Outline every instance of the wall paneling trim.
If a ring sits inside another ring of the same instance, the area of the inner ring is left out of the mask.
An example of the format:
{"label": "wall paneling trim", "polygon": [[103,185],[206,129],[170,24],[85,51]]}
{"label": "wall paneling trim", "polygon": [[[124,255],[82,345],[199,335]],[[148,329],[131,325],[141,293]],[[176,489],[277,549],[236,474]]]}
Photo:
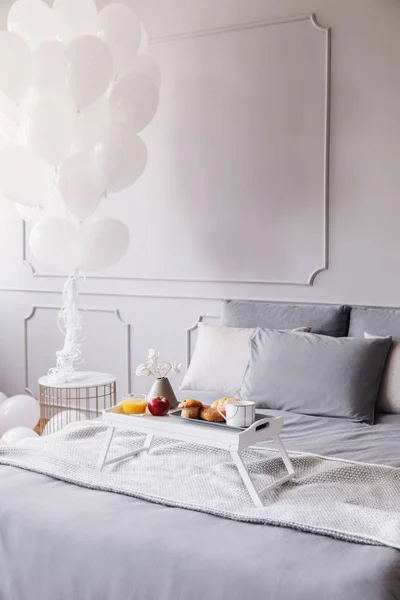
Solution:
{"label": "wall paneling trim", "polygon": [[[87,276],[87,280],[104,280],[104,282],[114,280],[137,282],[198,283],[236,284],[302,286],[312,286],[318,274],[329,268],[329,191],[330,125],[331,71],[331,33],[330,28],[320,25],[314,13],[277,19],[253,22],[224,27],[195,31],[191,31],[175,35],[156,38],[151,41],[151,45],[158,59],[162,62],[165,54],[167,56],[165,70],[171,80],[188,77],[191,69],[195,65],[184,66],[178,74],[168,71],[174,61],[175,55],[171,49],[176,44],[188,43],[193,44],[198,40],[212,39],[214,44],[216,38],[223,38],[221,49],[225,49],[226,61],[222,66],[222,76],[230,67],[229,78],[234,77],[233,69],[229,62],[233,51],[240,42],[250,47],[249,56],[254,58],[257,54],[252,45],[264,49],[265,39],[269,40],[269,36],[262,36],[254,40],[250,38],[238,39],[232,46],[232,41],[229,41],[231,35],[246,34],[253,32],[271,31],[270,28],[288,26],[292,27],[300,23],[309,23],[316,32],[323,35],[324,42],[323,49],[318,46],[312,46],[305,52],[305,56],[324,54],[323,60],[318,58],[316,62],[317,67],[309,66],[308,71],[324,69],[323,78],[323,94],[320,88],[321,73],[316,72],[317,84],[312,79],[313,73],[307,72],[299,79],[295,85],[302,86],[313,85],[310,94],[317,94],[316,100],[311,96],[303,95],[301,108],[292,119],[293,136],[298,129],[300,136],[305,136],[305,140],[296,140],[299,145],[307,143],[307,137],[314,139],[311,143],[310,157],[305,149],[300,159],[301,150],[289,151],[290,143],[287,139],[286,144],[282,149],[282,156],[288,155],[287,171],[298,173],[294,176],[293,189],[286,194],[285,179],[282,172],[275,184],[275,191],[268,192],[264,178],[263,170],[257,162],[254,177],[261,179],[255,181],[256,196],[265,193],[262,204],[257,204],[261,199],[256,200],[253,207],[250,202],[249,213],[249,220],[254,224],[259,220],[257,214],[261,210],[261,219],[264,219],[263,228],[258,237],[259,251],[263,257],[262,265],[254,264],[258,261],[251,260],[252,248],[249,248],[250,242],[253,243],[252,232],[241,231],[242,222],[239,218],[232,223],[232,238],[231,242],[225,226],[221,236],[225,238],[224,243],[220,245],[218,228],[222,226],[225,216],[222,211],[217,218],[213,216],[212,206],[205,205],[203,210],[207,213],[204,217],[202,235],[199,244],[199,254],[202,254],[202,241],[207,247],[207,219],[210,219],[212,232],[215,228],[214,238],[216,254],[227,244],[231,244],[234,252],[238,252],[238,257],[233,256],[229,267],[229,254],[227,250],[221,260],[221,274],[230,271],[234,276],[235,270],[241,270],[244,275],[237,277],[233,276],[225,278],[220,276],[215,261],[211,256],[202,260],[208,261],[208,265],[204,267],[197,263],[190,269],[189,262],[185,268],[191,274],[183,276],[133,275],[126,274],[127,266],[130,266],[129,270],[135,269],[135,265],[143,264],[143,258],[140,254],[141,249],[146,242],[146,235],[139,246],[135,246],[135,239],[142,234],[137,230],[132,240],[131,253],[120,269],[125,272],[110,274],[106,272]],[[149,181],[155,178],[156,173],[162,172],[164,166],[156,161],[161,158],[156,156],[154,168],[150,162],[147,175],[143,176],[137,185],[139,195],[152,197],[157,194],[151,189]],[[161,140],[168,139],[168,135],[161,126],[167,119],[168,114],[161,113],[160,122],[156,120],[155,126],[150,128],[149,146],[150,154],[155,154]],[[267,88],[260,91],[262,97],[273,94],[271,89],[278,86],[280,76],[285,77],[290,82],[294,79],[293,70],[297,69],[297,65],[291,65],[289,74],[285,75],[285,71],[277,74],[274,60],[272,60],[271,80],[264,74],[266,80],[263,85]],[[58,278],[63,276],[56,273],[45,272],[36,267],[32,258],[28,256],[26,236],[27,232],[23,225],[23,238],[22,255],[23,261],[30,266],[33,276],[37,278]],[[304,118],[309,128],[313,127],[308,106],[312,100],[317,103],[323,99],[323,117],[322,111],[312,109],[321,116],[319,123],[314,131],[308,131],[305,126],[296,122]],[[304,48],[312,39],[307,32],[291,30],[285,44],[294,36],[294,47]],[[178,55],[183,53],[184,49],[191,51],[195,57],[197,51],[206,63],[209,57],[208,45],[203,43],[200,47],[192,46],[180,48]],[[168,109],[170,98],[167,94],[172,90],[185,106],[185,85],[182,90],[179,86],[170,90],[166,83],[166,97],[165,104]],[[278,52],[283,46],[279,35],[267,44],[266,48]],[[296,216],[289,216],[288,211],[294,200],[289,196],[297,194],[298,205]],[[164,250],[168,253],[168,245],[158,246],[154,241],[154,254],[162,255]],[[191,276],[198,270],[205,270],[215,270],[215,275],[201,276]],[[238,101],[238,122],[242,98],[241,95],[242,91],[236,91],[239,101],[234,94],[232,98],[233,104]],[[253,95],[257,85],[249,75],[248,80]],[[149,214],[138,214],[139,222],[148,222]],[[159,267],[163,272],[167,272],[170,264],[177,263],[171,258],[164,267]],[[237,250],[234,240],[243,238],[243,245],[242,249]],[[273,120],[277,118],[276,114],[270,115],[266,106],[264,116]],[[223,165],[224,156],[220,154],[216,156],[217,164]],[[263,277],[261,270],[271,270],[271,277]],[[293,84],[284,81],[284,85],[293,93]],[[185,245],[182,241],[183,247],[176,250],[177,256],[185,250]],[[322,173],[310,165],[316,163],[321,166]],[[304,191],[299,190],[298,181],[304,181]],[[260,126],[260,119],[253,125],[256,131]],[[248,202],[246,191],[240,202]],[[291,114],[294,110],[289,106],[285,115]],[[158,239],[157,230],[157,225],[155,225],[154,240]],[[225,89],[217,89],[224,99]],[[191,117],[195,119],[198,114],[194,108]],[[321,144],[315,144],[315,138],[321,137]],[[307,235],[297,230],[308,228]],[[276,105],[278,103],[272,105],[273,112],[279,110]],[[207,99],[213,107],[214,98],[212,97]],[[256,104],[260,110],[260,99],[255,99]],[[291,242],[290,253],[287,247],[289,238]],[[288,208],[279,205],[283,202],[288,203]],[[252,276],[248,278],[244,276],[249,270]],[[163,109],[163,96],[160,105],[160,113]],[[260,67],[257,63],[254,67],[256,73]],[[223,130],[221,136],[228,135],[228,131]],[[278,209],[282,211],[285,218],[277,213]],[[217,94],[214,101],[218,103],[220,98]],[[187,202],[196,202],[196,199],[189,198]],[[280,270],[284,271],[284,276],[280,278]],[[209,144],[211,131],[207,132]],[[309,180],[314,177],[316,179],[310,184]],[[308,111],[308,115],[303,115],[302,111]],[[287,138],[292,135],[288,129]],[[271,155],[272,165],[274,160],[272,151]],[[270,167],[272,178],[274,169]],[[194,176],[199,172],[194,168]],[[178,211],[179,204],[173,207]],[[270,193],[269,200],[264,197]],[[165,223],[167,232],[169,223]],[[269,224],[271,211],[272,221]],[[261,153],[254,149],[255,154]],[[183,221],[181,228],[186,226]],[[172,215],[173,220],[178,215]],[[151,264],[148,268],[151,274]],[[279,135],[279,131],[272,135]],[[162,263],[162,259],[155,259]],[[244,164],[246,159],[242,156]],[[252,192],[248,192],[250,198]],[[242,256],[242,252],[248,253]],[[239,129],[239,140],[241,133]],[[294,165],[290,160],[295,161]],[[304,83],[302,78],[306,78]],[[246,118],[243,123],[247,123]],[[297,143],[293,139],[293,144]],[[196,215],[192,215],[195,220]],[[213,221],[214,217],[218,221]],[[172,232],[172,237],[176,238]],[[300,262],[304,260],[304,265]],[[312,262],[316,266],[311,266]],[[262,117],[262,111],[259,116]],[[270,42],[272,46],[268,46]],[[200,185],[200,181],[196,182]],[[310,198],[314,195],[314,199]]]}

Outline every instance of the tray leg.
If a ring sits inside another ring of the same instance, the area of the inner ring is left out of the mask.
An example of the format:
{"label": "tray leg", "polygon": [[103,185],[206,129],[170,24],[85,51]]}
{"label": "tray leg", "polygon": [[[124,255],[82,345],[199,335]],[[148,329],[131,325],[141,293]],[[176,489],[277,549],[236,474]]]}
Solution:
{"label": "tray leg", "polygon": [[259,508],[263,507],[263,503],[262,500],[265,495],[293,478],[295,473],[293,466],[282,441],[278,435],[272,437],[273,438],[286,468],[287,474],[263,489],[257,490],[239,453],[235,451],[230,451],[233,460],[252,499],[255,506]]}
{"label": "tray leg", "polygon": [[147,434],[144,446],[143,447],[143,451],[146,450],[149,452],[154,436],[155,435],[149,434]]}
{"label": "tray leg", "polygon": [[255,506],[259,508],[263,506],[262,500],[259,494],[256,489],[243,461],[238,452],[232,450],[230,453],[234,462],[245,485]]}
{"label": "tray leg", "polygon": [[285,447],[279,435],[277,435],[273,438],[275,442],[289,475],[293,477],[294,473],[294,469],[291,461],[288,455]]}
{"label": "tray leg", "polygon": [[105,464],[106,459],[112,440],[115,431],[114,427],[109,427],[106,432],[106,435],[103,449],[101,452],[97,465],[97,469],[101,472]]}
{"label": "tray leg", "polygon": [[[131,458],[145,452],[148,453],[152,442],[155,435],[149,434],[146,437],[144,445],[140,448],[134,450],[125,454],[116,457],[106,461],[106,457],[108,452],[112,437],[112,434],[108,443],[107,448],[103,450],[103,452],[99,461],[99,466],[100,472],[103,467],[122,461],[128,458]],[[100,465],[100,461],[101,459],[101,467]]]}

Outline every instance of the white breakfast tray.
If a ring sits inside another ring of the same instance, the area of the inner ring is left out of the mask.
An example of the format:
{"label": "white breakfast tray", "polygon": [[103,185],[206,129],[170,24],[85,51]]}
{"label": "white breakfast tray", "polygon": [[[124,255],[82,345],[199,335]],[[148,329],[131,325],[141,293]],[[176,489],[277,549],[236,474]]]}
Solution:
{"label": "white breakfast tray", "polygon": [[[103,410],[102,419],[108,427],[104,444],[97,466],[100,471],[106,466],[135,456],[143,452],[149,452],[154,436],[163,437],[219,448],[229,452],[256,507],[263,507],[262,499],[267,493],[288,481],[294,477],[294,469],[279,435],[283,426],[283,417],[266,417],[258,420],[248,428],[244,430],[203,427],[196,423],[195,426],[188,420],[169,416],[157,417],[147,414],[138,416],[122,414],[122,404]],[[240,455],[245,448],[271,439],[274,441],[288,473],[262,490],[257,490]],[[146,434],[146,438],[143,447],[112,459],[106,460],[111,445],[115,429],[127,429]]]}

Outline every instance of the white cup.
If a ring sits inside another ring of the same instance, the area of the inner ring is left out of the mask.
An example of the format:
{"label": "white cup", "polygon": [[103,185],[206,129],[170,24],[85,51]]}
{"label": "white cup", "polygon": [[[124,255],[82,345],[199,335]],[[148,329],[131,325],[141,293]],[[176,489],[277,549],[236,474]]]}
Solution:
{"label": "white cup", "polygon": [[[218,406],[217,410],[221,416],[225,419],[227,423],[230,427],[241,428],[247,428],[255,422],[255,403],[251,402],[237,400],[223,405]],[[224,408],[225,414],[222,411]]]}

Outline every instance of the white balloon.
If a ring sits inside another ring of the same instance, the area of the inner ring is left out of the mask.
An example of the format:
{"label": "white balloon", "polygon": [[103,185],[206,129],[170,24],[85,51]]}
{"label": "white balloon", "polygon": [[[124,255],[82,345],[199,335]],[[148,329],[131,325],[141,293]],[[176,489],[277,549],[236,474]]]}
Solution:
{"label": "white balloon", "polygon": [[141,53],[137,55],[134,63],[133,70],[148,75],[159,89],[161,85],[161,72],[159,67],[157,63],[150,55]]}
{"label": "white balloon", "polygon": [[52,188],[50,193],[45,197],[44,195],[39,206],[34,206],[22,205],[18,203],[14,203],[15,208],[22,219],[30,229],[41,220],[47,218],[58,218],[65,213],[65,209],[63,201],[56,193],[55,189]]}
{"label": "white balloon", "polygon": [[67,68],[67,86],[73,100],[75,106],[79,109],[88,106],[100,98],[107,90],[111,82],[113,71],[113,60],[110,51],[105,43],[97,37],[89,35],[85,35],[74,39],[67,48],[66,52]]}
{"label": "white balloon", "polygon": [[9,445],[13,445],[17,444],[23,440],[29,438],[39,438],[38,434],[33,430],[26,427],[16,427],[9,430],[1,437],[2,441]]}
{"label": "white balloon", "polygon": [[74,125],[73,142],[73,146],[76,152],[83,151],[90,151],[108,135],[109,127],[110,123],[108,102],[107,98],[103,96],[95,103],[90,106],[83,109],[77,114]]}
{"label": "white balloon", "polygon": [[4,393],[0,392],[0,405],[4,403],[8,398],[7,397]]}
{"label": "white balloon", "polygon": [[127,6],[133,10],[137,11],[140,0],[96,0],[96,4],[99,10],[103,9],[107,5],[116,3],[123,4]]}
{"label": "white balloon", "polygon": [[123,222],[115,219],[105,219],[97,222],[88,227],[83,238],[83,256],[80,265],[80,269],[84,271],[91,271],[109,267],[117,263],[124,255],[129,247],[130,239],[129,230]]}
{"label": "white balloon", "polygon": [[42,158],[51,165],[57,166],[63,162],[70,153],[73,133],[74,115],[72,108],[65,103],[53,100],[38,100],[29,108],[25,123],[25,132],[28,146]]}
{"label": "white balloon", "polygon": [[141,27],[140,22],[135,13],[129,8],[122,4],[110,4],[103,9],[98,15],[97,30],[97,34],[107,45],[110,49],[114,60],[114,73],[120,75],[131,70],[135,61],[135,57],[140,46],[141,38]]}
{"label": "white balloon", "polygon": [[93,0],[55,0],[53,6],[53,12],[57,21],[57,27],[58,39],[63,42],[68,43],[76,37],[83,35],[95,33],[97,17],[97,8]]}
{"label": "white balloon", "polygon": [[43,216],[44,210],[41,206],[34,207],[30,206],[22,205],[18,203],[14,203],[15,207],[18,213],[22,219],[29,227],[33,227]]}
{"label": "white balloon", "polygon": [[139,53],[147,53],[148,49],[149,36],[147,31],[142,22],[141,24],[141,44],[139,49]]}
{"label": "white balloon", "polygon": [[54,177],[54,172],[46,163],[39,158],[29,149],[23,146],[11,145],[7,145],[0,149],[0,190],[7,198],[15,202],[26,205],[37,206],[44,202],[50,202],[53,194],[52,189],[52,181]]}
{"label": "white balloon", "polygon": [[30,247],[37,260],[63,273],[79,269],[85,271],[97,270],[111,266],[119,261],[125,253],[129,245],[130,238],[128,228],[121,222],[114,219],[108,219],[95,222],[78,229],[64,219],[45,219],[35,225],[30,234]]}
{"label": "white balloon", "polygon": [[50,7],[41,0],[16,0],[12,6],[8,14],[8,30],[20,36],[33,49],[43,42],[56,38],[56,21],[53,13]]}
{"label": "white balloon", "polygon": [[65,95],[67,91],[66,78],[66,46],[57,41],[47,41],[39,46],[33,55],[33,86],[35,90],[40,98],[52,98],[61,97]]}
{"label": "white balloon", "polygon": [[88,419],[86,411],[80,411],[75,409],[71,409],[67,411],[63,411],[52,417],[46,425],[43,431],[43,435],[47,435],[55,433],[61,430],[69,424],[75,422]]}
{"label": "white balloon", "polygon": [[79,267],[82,255],[82,241],[80,231],[69,222],[63,219],[50,218],[42,220],[34,226],[30,233],[29,240],[31,250],[36,259],[41,263],[57,270],[62,273],[68,273]]}
{"label": "white balloon", "polygon": [[59,176],[59,189],[68,210],[81,221],[83,221],[95,212],[101,199],[102,194],[105,188],[101,186],[101,181],[98,174],[88,153],[81,152],[70,156],[66,160],[60,167]]}
{"label": "white balloon", "polygon": [[157,87],[149,75],[138,72],[133,72],[126,74],[119,78],[113,87],[110,96],[110,112],[112,122],[123,127],[127,126],[137,133],[146,127],[154,117],[157,111],[159,99],[159,93]]}
{"label": "white balloon", "polygon": [[18,101],[22,99],[27,93],[31,84],[32,78],[32,57],[30,49],[23,39],[13,33],[6,31],[0,31],[0,89],[11,100]]}
{"label": "white balloon", "polygon": [[112,194],[123,190],[131,186],[137,181],[144,171],[147,163],[147,149],[145,144],[140,137],[122,129],[118,129],[110,135],[108,141],[101,143],[96,146],[94,154],[96,167],[102,179],[103,188]]}
{"label": "white balloon", "polygon": [[35,428],[39,421],[40,415],[40,408],[38,403],[33,397],[24,395],[19,395],[8,399],[0,405],[0,436],[1,436],[8,431],[16,427],[26,427],[30,429]]}
{"label": "white balloon", "polygon": [[23,121],[26,115],[26,110],[25,101],[17,103],[15,101],[11,101],[4,93],[0,91],[0,134],[4,136],[9,142],[16,142],[20,136],[23,129],[22,126]]}

